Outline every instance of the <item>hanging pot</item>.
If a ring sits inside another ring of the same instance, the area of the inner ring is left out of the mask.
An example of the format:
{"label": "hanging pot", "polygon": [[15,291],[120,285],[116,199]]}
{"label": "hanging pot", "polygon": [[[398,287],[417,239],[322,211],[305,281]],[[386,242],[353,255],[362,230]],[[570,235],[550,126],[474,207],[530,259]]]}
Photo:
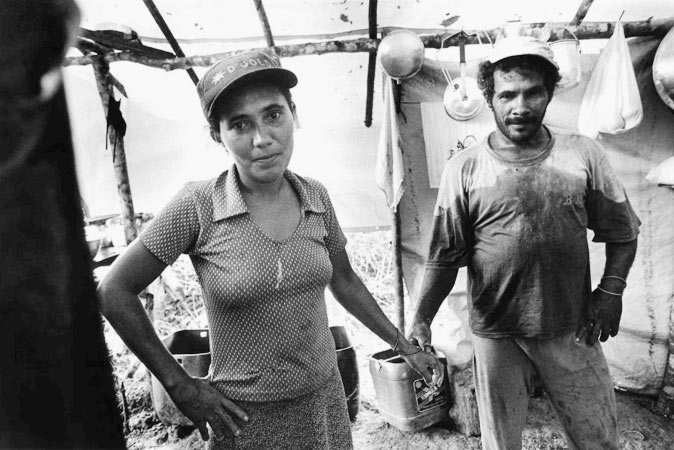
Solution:
{"label": "hanging pot", "polygon": [[557,92],[571,89],[575,87],[580,83],[581,77],[581,61],[580,57],[581,51],[579,41],[570,29],[564,27],[573,37],[573,39],[563,39],[550,43],[549,46],[553,53],[553,57],[559,68],[561,79],[557,86]]}
{"label": "hanging pot", "polygon": [[465,45],[466,39],[466,34],[462,31],[459,36],[460,60],[460,78],[452,80],[448,73],[443,70],[443,73],[447,79],[448,84],[443,97],[443,103],[446,113],[455,120],[459,121],[463,121],[471,119],[478,115],[485,103],[484,98],[479,88],[475,79],[466,75]]}
{"label": "hanging pot", "polygon": [[674,109],[674,28],[672,28],[665,36],[660,43],[655,55],[652,67],[653,71],[653,78],[656,90],[661,98],[669,108]]}
{"label": "hanging pot", "polygon": [[378,48],[379,59],[383,69],[389,77],[399,80],[410,78],[417,74],[423,65],[425,47],[419,36],[410,30],[402,29],[393,31],[384,37],[381,41]]}

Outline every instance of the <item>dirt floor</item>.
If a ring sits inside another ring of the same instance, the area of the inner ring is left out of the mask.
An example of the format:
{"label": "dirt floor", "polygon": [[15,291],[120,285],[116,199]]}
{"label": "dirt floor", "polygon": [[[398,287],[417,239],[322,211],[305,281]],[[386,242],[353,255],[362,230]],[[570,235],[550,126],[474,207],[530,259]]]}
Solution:
{"label": "dirt floor", "polygon": [[[397,450],[420,449],[468,450],[481,448],[479,437],[468,437],[441,424],[417,432],[403,432],[388,424],[378,410],[372,377],[369,372],[369,356],[388,347],[359,322],[335,308],[328,302],[332,322],[334,316],[339,316],[336,325],[342,325],[346,328],[357,355],[360,383],[360,399],[359,410],[352,427],[354,446],[356,450]],[[106,326],[106,338],[112,354],[119,395],[124,411],[128,449],[145,450],[190,450],[204,448],[199,434],[193,428],[162,424],[156,416],[151,399],[147,373],[121,342],[114,331]],[[621,449],[628,450],[644,449],[661,450],[674,450],[674,420],[663,417],[653,412],[654,398],[618,392],[618,402]],[[180,265],[173,276],[174,292],[161,299],[155,299],[155,327],[162,337],[177,329],[204,328],[206,323],[204,309],[191,267]],[[386,232],[378,235],[350,236],[352,264],[389,317],[394,317],[390,269],[389,249],[386,245],[388,237]],[[528,450],[552,450],[568,448],[555,417],[545,397],[531,398],[527,424],[523,437],[523,449]]]}
{"label": "dirt floor", "polygon": [[[360,403],[358,413],[352,427],[355,450],[397,450],[418,449],[469,450],[481,448],[479,437],[467,437],[443,424],[414,432],[403,432],[388,424],[378,410],[372,378],[369,372],[367,355],[372,353],[371,347],[382,350],[376,340],[370,340],[368,344],[356,344],[356,349],[359,365],[360,387]],[[198,432],[189,427],[167,426],[160,423],[155,415],[146,382],[141,369],[135,377],[124,381],[126,395],[131,413],[128,422],[127,444],[129,449],[166,450],[182,450],[203,449],[203,443]],[[655,414],[652,410],[655,402],[653,398],[618,392],[619,423],[621,450],[674,450],[674,420]],[[527,423],[523,436],[523,449],[528,450],[548,450],[567,449],[561,430],[545,396],[531,399]]]}

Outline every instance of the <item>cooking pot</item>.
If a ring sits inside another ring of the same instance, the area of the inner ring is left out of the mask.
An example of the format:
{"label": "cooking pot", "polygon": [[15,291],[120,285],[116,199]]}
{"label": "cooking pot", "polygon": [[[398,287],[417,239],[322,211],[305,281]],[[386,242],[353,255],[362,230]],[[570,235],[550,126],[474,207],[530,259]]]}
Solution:
{"label": "cooking pot", "polygon": [[384,70],[389,77],[399,80],[410,78],[417,74],[420,70],[423,64],[425,47],[423,42],[417,34],[409,30],[403,29],[399,29],[391,32],[382,39],[378,48],[378,53],[380,62]]}
{"label": "cooking pot", "polygon": [[564,27],[573,37],[573,39],[563,39],[552,42],[549,46],[553,53],[553,57],[559,68],[561,79],[557,86],[557,92],[571,89],[575,87],[580,83],[581,75],[580,42],[570,29]]}
{"label": "cooking pot", "polygon": [[484,98],[479,88],[475,79],[466,75],[465,43],[467,35],[462,31],[459,35],[460,63],[460,78],[453,80],[447,71],[440,67],[448,82],[448,86],[445,90],[443,98],[443,105],[446,112],[453,119],[459,121],[463,121],[471,119],[478,115],[485,103]]}
{"label": "cooking pot", "polygon": [[672,28],[665,36],[660,43],[655,55],[652,67],[654,84],[659,95],[668,107],[674,109],[674,28]]}

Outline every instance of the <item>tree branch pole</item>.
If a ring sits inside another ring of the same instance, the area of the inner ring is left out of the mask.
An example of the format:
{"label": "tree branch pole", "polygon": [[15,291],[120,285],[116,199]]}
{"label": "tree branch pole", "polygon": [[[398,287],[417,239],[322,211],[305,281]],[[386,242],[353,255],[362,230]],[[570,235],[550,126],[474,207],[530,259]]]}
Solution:
{"label": "tree branch pole", "polygon": [[[178,57],[185,57],[185,55],[170,29],[164,20],[163,17],[154,4],[153,0],[143,0],[148,10],[171,46],[173,50]],[[188,75],[195,85],[198,83],[198,77],[192,68],[186,68]]]}
{"label": "tree branch pole", "polygon": [[670,298],[670,312],[668,350],[668,356],[663,379],[663,386],[658,398],[655,409],[659,413],[668,417],[674,417],[674,302],[673,304],[674,298]]}
{"label": "tree branch pole", "polygon": [[[110,124],[108,124],[106,132],[106,136],[113,152],[113,164],[120,204],[121,212],[127,244],[133,241],[137,236],[137,229],[135,223],[135,215],[127,167],[123,136],[124,131]],[[93,67],[99,93],[106,118],[106,123],[109,116],[109,102],[112,97],[113,91],[113,87],[110,79],[109,64],[101,57],[94,57],[93,62]]]}
{"label": "tree branch pole", "polygon": [[404,289],[401,244],[402,240],[401,219],[400,211],[397,206],[393,214],[393,246],[394,262],[393,266],[394,284],[394,290],[396,313],[394,324],[405,334]]}
{"label": "tree branch pole", "polygon": [[262,0],[254,0],[254,2],[258,15],[260,21],[262,26],[267,46],[272,48],[275,47],[273,36],[271,30],[267,16],[263,5]]}
{"label": "tree branch pole", "polygon": [[582,23],[590,8],[592,6],[593,0],[583,0],[571,22],[568,24],[571,26],[577,26]]}
{"label": "tree branch pole", "polygon": [[[376,67],[377,51],[370,51],[368,57],[368,67],[366,89],[366,101],[365,118],[364,123],[366,127],[370,127],[372,123],[374,88],[374,84],[376,72]],[[370,0],[368,17],[369,23],[369,39],[377,39],[377,0]]]}
{"label": "tree branch pole", "polygon": [[[338,40],[279,46],[273,46],[274,50],[279,57],[288,57],[325,54],[326,53],[352,53],[376,51],[380,41],[376,39],[361,38],[341,41]],[[209,67],[224,57],[244,52],[251,49],[205,55],[200,55],[182,58],[160,59],[141,56],[128,51],[109,53],[102,57],[107,62],[128,61],[163,69],[167,71],[192,67]],[[609,39],[613,33],[616,23],[602,22],[586,22],[576,27],[568,27],[568,25],[551,24],[550,41],[563,39],[566,32],[567,27],[572,30],[578,39]],[[649,36],[663,37],[674,25],[674,18],[631,22],[623,23],[626,37]],[[453,31],[449,30],[438,34],[420,36],[426,48],[440,48],[442,40]],[[96,56],[67,57],[63,65],[91,65]],[[480,44],[476,34],[478,30],[466,30],[466,44]],[[479,30],[482,36],[487,33],[493,41],[497,36],[499,29]],[[444,47],[458,46],[458,39],[452,38],[445,40]],[[538,24],[524,24],[523,29],[530,28],[543,27],[545,23]],[[379,32],[390,28],[380,28]]]}

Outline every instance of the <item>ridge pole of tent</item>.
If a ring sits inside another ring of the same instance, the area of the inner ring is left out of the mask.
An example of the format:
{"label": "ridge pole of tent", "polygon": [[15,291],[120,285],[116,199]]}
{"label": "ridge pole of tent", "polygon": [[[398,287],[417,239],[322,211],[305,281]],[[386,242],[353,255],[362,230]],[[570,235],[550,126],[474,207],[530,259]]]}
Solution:
{"label": "ridge pole of tent", "polygon": [[581,24],[588,12],[594,0],[583,0],[578,9],[574,17],[569,24],[569,25],[573,26],[577,26]]}
{"label": "ridge pole of tent", "polygon": [[117,121],[110,121],[111,111],[110,100],[114,101],[113,90],[108,63],[101,57],[96,57],[93,62],[93,67],[99,93],[106,118],[106,138],[112,147],[113,157],[113,163],[125,235],[127,244],[133,241],[137,236],[137,229],[135,223],[135,215],[125,155],[124,138],[125,131]]}
{"label": "ridge pole of tent", "polygon": [[[372,123],[373,102],[374,90],[374,85],[376,70],[376,65],[377,51],[369,51],[366,93],[366,101],[365,118],[364,123],[366,127],[370,127]],[[369,39],[377,39],[377,0],[369,0],[369,7],[368,19],[369,23]]]}
{"label": "ridge pole of tent", "polygon": [[[185,55],[170,29],[164,20],[163,17],[152,0],[143,0],[145,5],[174,51],[177,57],[185,57]],[[187,68],[186,70],[189,76],[195,85],[198,83],[198,77],[192,68]]]}
{"label": "ridge pole of tent", "polygon": [[273,37],[267,16],[263,5],[262,0],[254,0],[254,2],[258,15],[260,21],[262,26],[266,42],[268,47],[273,47],[275,46]]}

